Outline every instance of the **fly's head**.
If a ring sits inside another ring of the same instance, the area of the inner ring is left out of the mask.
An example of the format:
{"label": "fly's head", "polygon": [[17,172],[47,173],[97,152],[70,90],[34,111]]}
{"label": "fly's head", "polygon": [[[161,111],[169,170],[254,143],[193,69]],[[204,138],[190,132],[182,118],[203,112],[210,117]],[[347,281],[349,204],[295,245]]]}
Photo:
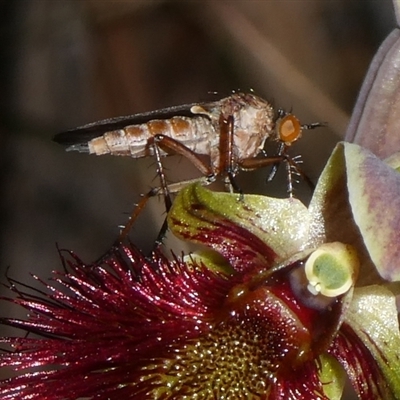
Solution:
{"label": "fly's head", "polygon": [[288,147],[301,138],[303,130],[313,129],[326,126],[326,123],[318,122],[307,124],[302,125],[297,117],[291,113],[285,111],[281,109],[279,109],[276,116],[275,123],[271,139],[280,143]]}
{"label": "fly's head", "polygon": [[290,146],[302,136],[303,127],[297,117],[280,109],[278,111],[278,115],[275,121],[274,134],[273,140],[280,142],[287,146]]}

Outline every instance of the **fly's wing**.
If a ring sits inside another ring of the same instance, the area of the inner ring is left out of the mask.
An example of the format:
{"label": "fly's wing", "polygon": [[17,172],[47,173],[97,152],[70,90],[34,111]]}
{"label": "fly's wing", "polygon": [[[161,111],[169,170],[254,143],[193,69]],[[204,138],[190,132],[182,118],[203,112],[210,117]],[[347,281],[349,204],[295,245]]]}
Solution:
{"label": "fly's wing", "polygon": [[84,125],[58,134],[54,136],[53,140],[58,143],[66,147],[66,151],[71,151],[88,152],[88,143],[93,139],[101,136],[110,131],[121,129],[131,125],[139,125],[154,120],[161,120],[169,119],[175,116],[182,116],[191,117],[195,116],[191,110],[192,107],[202,105],[201,103],[192,103],[148,112],[102,120]]}

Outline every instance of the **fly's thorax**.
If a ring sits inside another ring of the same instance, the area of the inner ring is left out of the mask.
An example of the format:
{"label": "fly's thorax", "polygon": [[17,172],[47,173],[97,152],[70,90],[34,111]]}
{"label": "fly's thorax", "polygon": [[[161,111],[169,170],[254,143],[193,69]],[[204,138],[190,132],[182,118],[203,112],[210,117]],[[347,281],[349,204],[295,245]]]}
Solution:
{"label": "fly's thorax", "polygon": [[235,161],[229,168],[237,167],[236,163],[240,160],[257,156],[263,148],[265,141],[273,132],[274,120],[274,111],[272,105],[268,102],[252,94],[236,93],[217,102],[199,107],[195,107],[193,111],[207,115],[218,133],[219,133],[210,143],[210,154],[213,171],[218,174],[221,168],[221,151],[220,147],[221,121],[227,121],[231,116],[233,120],[233,141],[232,156]]}
{"label": "fly's thorax", "polygon": [[[221,168],[221,155],[220,142],[222,131],[221,122],[227,122],[230,117],[233,121],[233,144],[232,155],[236,162],[245,158],[251,158],[256,156],[262,149],[266,139],[273,133],[274,119],[274,111],[270,103],[252,94],[236,93],[213,103],[194,105],[191,109],[192,113],[207,116],[216,133],[214,137],[210,137],[210,150],[209,154],[213,171],[218,174]],[[236,166],[234,162],[231,168]]]}
{"label": "fly's thorax", "polygon": [[[137,158],[142,157],[151,156],[154,152],[149,140],[156,135],[165,135],[183,144],[195,152],[203,154],[209,154],[209,137],[215,134],[214,128],[208,118],[200,116],[192,117],[177,116],[170,119],[162,120],[152,120],[146,123],[128,126],[122,129],[107,132],[103,135],[92,140],[88,143],[89,153],[99,155],[108,154],[125,156],[127,155]],[[168,155],[168,150],[160,146],[160,151],[162,155]]]}
{"label": "fly's thorax", "polygon": [[240,107],[236,108],[233,113],[234,121],[234,140],[236,157],[239,159],[251,158],[257,156],[263,148],[266,140],[273,134],[274,120],[274,111],[272,105],[268,102],[252,94],[246,94]]}

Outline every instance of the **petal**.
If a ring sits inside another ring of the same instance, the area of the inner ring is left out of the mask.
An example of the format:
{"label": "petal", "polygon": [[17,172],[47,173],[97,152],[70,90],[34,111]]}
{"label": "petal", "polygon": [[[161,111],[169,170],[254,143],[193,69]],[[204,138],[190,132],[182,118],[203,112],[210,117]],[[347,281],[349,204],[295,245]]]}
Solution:
{"label": "petal", "polygon": [[[337,332],[343,302],[330,299],[327,307],[311,302],[309,307],[303,306],[304,295],[298,292],[295,299],[289,276],[294,269],[304,269],[303,259],[296,264],[271,272],[268,279],[257,280],[234,281],[240,274],[228,277],[196,263],[195,257],[188,265],[178,261],[170,262],[156,254],[150,262],[132,249],[124,247],[106,265],[84,266],[76,257],[71,261],[68,274],[56,274],[56,281],[67,289],[65,294],[56,288],[57,284],[46,284],[50,297],[38,298],[38,291],[30,295],[16,289],[18,303],[27,308],[31,314],[28,321],[7,320],[3,322],[41,334],[43,339],[15,338],[2,340],[16,348],[15,352],[1,354],[0,367],[11,366],[22,375],[0,382],[0,397],[5,400],[55,400],[67,398],[126,399],[207,398],[255,398],[293,400],[317,397],[325,399],[314,354],[326,349],[326,338]],[[36,370],[44,365],[46,371]],[[207,262],[207,256],[200,261]]]}
{"label": "petal", "polygon": [[256,264],[261,268],[268,268],[274,263],[285,259],[303,249],[308,241],[308,236],[310,221],[309,213],[303,204],[295,199],[274,199],[263,196],[245,195],[242,200],[238,194],[212,192],[199,185],[194,184],[186,187],[181,191],[175,200],[168,217],[169,226],[172,232],[181,239],[206,245],[222,254],[230,263],[233,268],[239,271],[244,271]]}
{"label": "petal", "polygon": [[387,289],[381,286],[375,285],[356,289],[353,295],[353,299],[350,308],[346,314],[346,323],[351,327],[371,353],[375,361],[378,365],[383,375],[385,382],[384,384],[389,386],[391,392],[397,399],[400,395],[400,337],[397,310],[394,295]]}
{"label": "petal", "polygon": [[383,42],[373,59],[363,84],[347,131],[345,141],[356,143],[370,150],[379,157],[384,158],[400,150],[400,137],[398,133],[400,128],[400,98],[399,94],[400,74],[400,29],[394,29]]}
{"label": "petal", "polygon": [[[349,240],[350,237],[354,236],[354,225],[350,208],[348,202],[348,194],[346,186],[345,163],[343,147],[343,143],[339,143],[333,151],[319,179],[309,206],[309,210],[312,218],[311,233],[311,240],[320,244],[326,242],[339,241],[351,244]],[[340,236],[347,233],[348,238]]]}
{"label": "petal", "polygon": [[[219,308],[234,283],[223,275],[202,266],[175,261],[170,262],[158,254],[150,261],[131,248],[122,247],[118,254],[107,260],[107,264],[95,267],[82,264],[76,257],[69,261],[68,274],[55,274],[54,283],[44,283],[48,296],[41,292],[25,293],[16,282],[12,287],[18,296],[15,300],[9,299],[27,309],[30,315],[27,320],[4,319],[0,322],[40,335],[40,340],[26,337],[4,338],[2,342],[14,348],[15,352],[4,352],[0,354],[0,368],[11,367],[21,375],[9,380],[0,381],[0,399],[43,400],[55,400],[67,398],[130,399],[146,399],[146,391],[159,387],[160,375],[166,367],[156,363],[156,359],[171,359],[171,347],[181,341],[187,341],[209,330],[212,313]],[[45,371],[39,370],[44,365]]]}
{"label": "petal", "polygon": [[398,27],[400,24],[400,0],[393,0],[393,5]]}
{"label": "petal", "polygon": [[398,172],[400,172],[400,152],[397,152],[392,155],[383,161]]}
{"label": "petal", "polygon": [[[328,299],[328,303],[322,304],[310,293],[298,291],[297,276],[290,276],[297,270],[304,270],[304,263],[301,259],[292,265],[274,271],[265,280],[248,279],[234,286],[221,304],[220,310],[214,314],[215,318],[210,330],[175,346],[171,361],[156,360],[163,365],[169,380],[163,383],[165,398],[260,398],[274,400],[290,400],[319,398],[326,399],[325,388],[335,393],[340,389],[335,385],[321,384],[319,366],[315,361],[315,355],[328,348],[340,325],[343,306],[347,305],[344,295],[335,299]],[[331,363],[324,362],[323,378],[328,379],[337,374]]]}
{"label": "petal", "polygon": [[345,153],[344,149],[347,143],[339,143],[334,150],[322,173],[309,206],[309,210],[312,217],[312,221],[310,236],[310,243],[336,242],[340,242],[351,245],[356,249],[360,262],[361,268],[358,281],[358,285],[362,285],[378,281],[380,278],[365,246],[363,238],[357,225],[353,217],[353,211],[349,201],[349,193],[347,187],[346,165],[354,163],[350,156],[350,159],[345,158]]}
{"label": "petal", "polygon": [[329,351],[336,357],[346,370],[353,386],[360,398],[367,400],[372,399],[381,400],[398,399],[400,395],[400,358],[399,354],[400,342],[398,319],[394,296],[389,290],[377,285],[355,289],[351,307],[346,314],[345,321],[340,329],[340,333]]}
{"label": "petal", "polygon": [[344,148],[345,153],[348,184],[349,198],[354,218],[359,228],[368,251],[380,275],[391,282],[400,280],[400,243],[399,237],[400,227],[400,174],[368,151],[356,145],[347,143]]}

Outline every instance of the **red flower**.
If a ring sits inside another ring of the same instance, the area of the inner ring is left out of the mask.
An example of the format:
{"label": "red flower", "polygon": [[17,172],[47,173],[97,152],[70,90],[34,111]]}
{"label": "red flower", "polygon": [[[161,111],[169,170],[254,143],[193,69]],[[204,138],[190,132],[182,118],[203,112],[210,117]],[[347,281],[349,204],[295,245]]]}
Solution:
{"label": "red flower", "polygon": [[[352,144],[337,149],[327,167],[308,210],[295,199],[278,200],[260,196],[245,196],[242,202],[233,194],[210,192],[199,186],[189,186],[180,193],[169,215],[169,225],[174,234],[187,241],[204,245],[209,250],[169,260],[162,254],[155,254],[150,261],[132,246],[121,247],[100,265],[84,265],[72,252],[65,255],[66,269],[64,273],[55,273],[44,294],[17,283],[11,287],[18,296],[9,300],[29,310],[28,320],[2,319],[3,323],[36,334],[41,337],[3,338],[2,343],[12,346],[13,351],[0,354],[0,366],[13,368],[20,375],[0,382],[0,394],[2,399],[183,399],[340,399],[345,370],[360,399],[400,399],[399,328],[393,294],[374,276],[374,283],[364,275],[370,267],[389,280],[396,280],[396,271],[391,266],[398,244],[388,241],[392,236],[382,229],[385,224],[381,217],[379,228],[383,234],[375,240],[388,249],[382,258],[369,239],[375,224],[374,216],[370,217],[367,231],[357,222],[365,207],[352,201],[354,181],[365,183],[367,167],[374,164],[379,176],[386,170],[400,188],[399,177],[381,162]],[[381,210],[380,200],[375,192],[374,209]],[[368,205],[372,197],[365,191],[362,202]],[[370,172],[367,179],[375,179]]]}

